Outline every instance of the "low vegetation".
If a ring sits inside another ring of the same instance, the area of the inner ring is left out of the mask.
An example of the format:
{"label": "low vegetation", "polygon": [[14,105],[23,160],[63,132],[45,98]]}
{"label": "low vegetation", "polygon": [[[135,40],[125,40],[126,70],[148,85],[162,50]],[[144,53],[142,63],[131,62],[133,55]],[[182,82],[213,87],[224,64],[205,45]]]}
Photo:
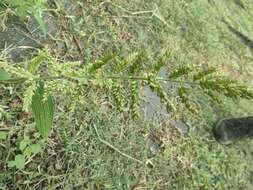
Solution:
{"label": "low vegetation", "polygon": [[[1,1],[0,13],[2,34],[9,28],[9,23],[16,19],[25,26],[30,38],[41,44],[42,48],[18,62],[10,61],[9,54],[16,48],[14,44],[8,47],[2,46],[0,61],[0,171],[0,189],[179,189],[250,189],[252,181],[252,168],[250,163],[253,151],[251,141],[247,140],[228,146],[219,145],[213,138],[212,127],[217,120],[223,117],[253,115],[252,102],[253,95],[252,86],[253,73],[252,66],[252,13],[253,3],[248,0],[233,1],[207,0],[190,2],[186,0],[164,0],[157,2],[140,0],[130,1],[56,1]],[[168,117],[162,120],[144,117],[140,108],[145,99],[140,92],[145,87],[151,89],[158,97],[167,110]],[[184,121],[189,129],[186,135],[174,127],[179,119]],[[30,30],[33,22],[37,23],[36,30]],[[160,75],[161,70],[167,71],[165,76]]]}

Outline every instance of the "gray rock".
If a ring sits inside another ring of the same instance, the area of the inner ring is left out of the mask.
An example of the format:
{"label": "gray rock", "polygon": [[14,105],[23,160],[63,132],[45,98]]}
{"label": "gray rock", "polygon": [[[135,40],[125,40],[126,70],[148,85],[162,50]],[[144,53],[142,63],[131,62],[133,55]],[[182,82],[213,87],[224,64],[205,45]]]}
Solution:
{"label": "gray rock", "polygon": [[8,56],[11,59],[16,62],[21,61],[26,57],[28,57],[35,53],[37,48],[38,49],[42,47],[40,43],[39,43],[29,35],[29,33],[27,30],[25,25],[20,21],[16,18],[9,20],[7,24],[7,28],[4,31],[0,32],[0,49],[3,49],[2,50],[7,48]]}
{"label": "gray rock", "polygon": [[[160,121],[170,118],[170,114],[167,112],[166,107],[165,105],[161,103],[160,99],[155,92],[152,91],[149,86],[145,86],[140,90],[140,94],[143,99],[141,102],[141,112],[144,117],[149,120],[153,120]],[[161,68],[159,75],[161,77],[166,77],[167,70],[165,68]],[[171,85],[168,81],[167,83],[163,84],[164,89],[168,92],[171,90]]]}
{"label": "gray rock", "polygon": [[0,50],[7,50],[7,54],[8,58],[9,58],[15,62],[18,62],[31,57],[36,53],[38,49],[42,49],[49,40],[51,36],[56,36],[59,29],[55,18],[49,13],[45,12],[43,15],[43,19],[45,23],[47,29],[47,33],[45,35],[34,18],[30,17],[26,23],[20,20],[16,17],[9,18],[6,24],[6,29],[0,32]]}
{"label": "gray rock", "polygon": [[154,120],[158,121],[168,119],[170,116],[166,109],[166,107],[160,102],[160,98],[147,86],[145,86],[141,91],[141,95],[143,98],[143,99],[140,106],[141,108],[141,112],[144,117],[149,120]]}

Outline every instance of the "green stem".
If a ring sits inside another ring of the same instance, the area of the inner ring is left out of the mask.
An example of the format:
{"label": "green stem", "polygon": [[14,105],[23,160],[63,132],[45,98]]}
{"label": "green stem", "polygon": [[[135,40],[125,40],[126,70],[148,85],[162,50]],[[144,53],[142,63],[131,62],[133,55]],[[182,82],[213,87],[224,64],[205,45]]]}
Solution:
{"label": "green stem", "polygon": [[[97,78],[94,76],[82,76],[76,77],[58,76],[49,76],[45,77],[41,77],[32,79],[37,81],[52,80],[69,80],[86,79],[91,80]],[[148,81],[149,79],[150,78],[144,77],[138,77],[132,76],[134,77],[116,76],[103,76],[104,79],[108,79],[127,80],[137,80]],[[181,83],[193,85],[199,85],[199,83],[197,82],[185,81],[177,80],[173,80],[166,78],[160,77],[156,77],[156,80],[160,81],[164,81],[174,83]],[[13,84],[22,83],[30,79],[28,78],[12,78],[14,79],[3,80],[5,81],[0,81],[0,84]]]}

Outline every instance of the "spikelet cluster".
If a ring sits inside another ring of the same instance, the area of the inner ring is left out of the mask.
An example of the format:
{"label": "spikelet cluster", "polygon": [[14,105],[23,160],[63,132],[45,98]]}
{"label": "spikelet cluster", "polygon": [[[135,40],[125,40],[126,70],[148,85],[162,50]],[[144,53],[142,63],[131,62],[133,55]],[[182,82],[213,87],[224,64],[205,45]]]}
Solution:
{"label": "spikelet cluster", "polygon": [[[91,90],[96,91],[101,90],[106,93],[109,92],[107,96],[111,96],[114,104],[119,112],[128,111],[133,118],[138,118],[139,114],[140,99],[141,99],[139,90],[145,85],[149,86],[152,91],[156,93],[169,112],[174,112],[177,110],[175,104],[174,99],[179,100],[191,113],[197,113],[197,108],[195,103],[191,96],[192,92],[197,92],[209,97],[213,101],[220,103],[222,96],[234,99],[242,98],[247,99],[253,99],[253,91],[246,86],[239,83],[239,82],[223,76],[219,74],[216,68],[212,67],[201,68],[195,65],[185,64],[180,65],[169,72],[165,78],[160,77],[159,74],[162,68],[167,68],[171,56],[171,52],[167,51],[163,54],[152,64],[146,65],[148,57],[145,52],[134,52],[125,58],[120,57],[113,53],[109,53],[95,62],[83,65],[80,61],[70,62],[61,61],[51,55],[46,50],[39,52],[38,56],[29,61],[23,63],[19,65],[11,64],[1,55],[0,58],[0,68],[11,75],[11,79],[0,82],[7,84],[6,82],[17,82],[22,79],[25,90],[23,98],[24,108],[26,111],[31,103],[33,94],[37,87],[38,82],[43,82],[45,90],[43,97],[46,100],[48,96],[57,93],[69,99],[71,105],[69,110],[74,111],[87,98],[86,96]],[[164,82],[170,82],[176,94],[169,93],[164,87]]]}

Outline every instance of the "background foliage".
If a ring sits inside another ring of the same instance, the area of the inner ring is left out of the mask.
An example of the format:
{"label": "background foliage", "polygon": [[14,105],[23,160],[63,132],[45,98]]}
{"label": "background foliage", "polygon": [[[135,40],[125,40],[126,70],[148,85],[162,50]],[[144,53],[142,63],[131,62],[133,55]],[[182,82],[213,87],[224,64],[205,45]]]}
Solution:
{"label": "background foliage", "polygon": [[[251,166],[252,142],[244,141],[229,147],[224,147],[217,144],[212,137],[211,129],[214,122],[221,117],[248,115],[252,113],[252,102],[238,99],[233,101],[217,95],[223,94],[229,96],[239,95],[245,98],[250,98],[243,87],[233,80],[227,80],[223,75],[240,80],[243,84],[252,85],[252,51],[248,41],[243,40],[238,34],[244,34],[250,41],[252,34],[251,12],[253,5],[249,0],[239,1],[171,1],[163,0],[158,2],[148,1],[118,1],[56,1],[54,6],[57,22],[60,29],[55,37],[51,37],[47,45],[50,51],[41,51],[33,59],[18,63],[10,63],[2,52],[0,65],[8,74],[1,70],[1,80],[9,84],[1,85],[1,97],[0,158],[0,188],[5,189],[77,188],[100,189],[169,189],[249,189],[248,173],[252,170]],[[175,117],[184,118],[190,129],[188,136],[182,136],[175,128],[171,118],[163,122],[139,119],[133,120],[128,116],[136,116],[141,98],[136,92],[143,85],[149,85],[163,100],[170,110],[176,108]],[[46,101],[48,95],[52,94],[56,100],[54,126],[48,142],[44,142],[35,128],[35,123],[29,107],[41,77],[51,78],[50,76],[58,77],[53,80],[45,80],[45,92],[42,102]],[[169,94],[165,93],[164,83],[159,78],[158,71],[163,65],[167,68],[167,77],[171,80],[177,80]],[[150,158],[149,136],[155,137],[164,144],[165,150]],[[141,164],[121,155],[118,150],[144,163],[149,162],[149,165]],[[148,80],[141,81],[129,80],[135,74]],[[185,106],[195,114],[185,111]],[[101,137],[98,138],[94,125]],[[199,83],[197,86],[187,82]],[[107,78],[116,75],[118,78]],[[19,83],[13,86],[10,82]],[[108,50],[117,54],[109,54]],[[166,50],[173,50],[166,54]]]}

